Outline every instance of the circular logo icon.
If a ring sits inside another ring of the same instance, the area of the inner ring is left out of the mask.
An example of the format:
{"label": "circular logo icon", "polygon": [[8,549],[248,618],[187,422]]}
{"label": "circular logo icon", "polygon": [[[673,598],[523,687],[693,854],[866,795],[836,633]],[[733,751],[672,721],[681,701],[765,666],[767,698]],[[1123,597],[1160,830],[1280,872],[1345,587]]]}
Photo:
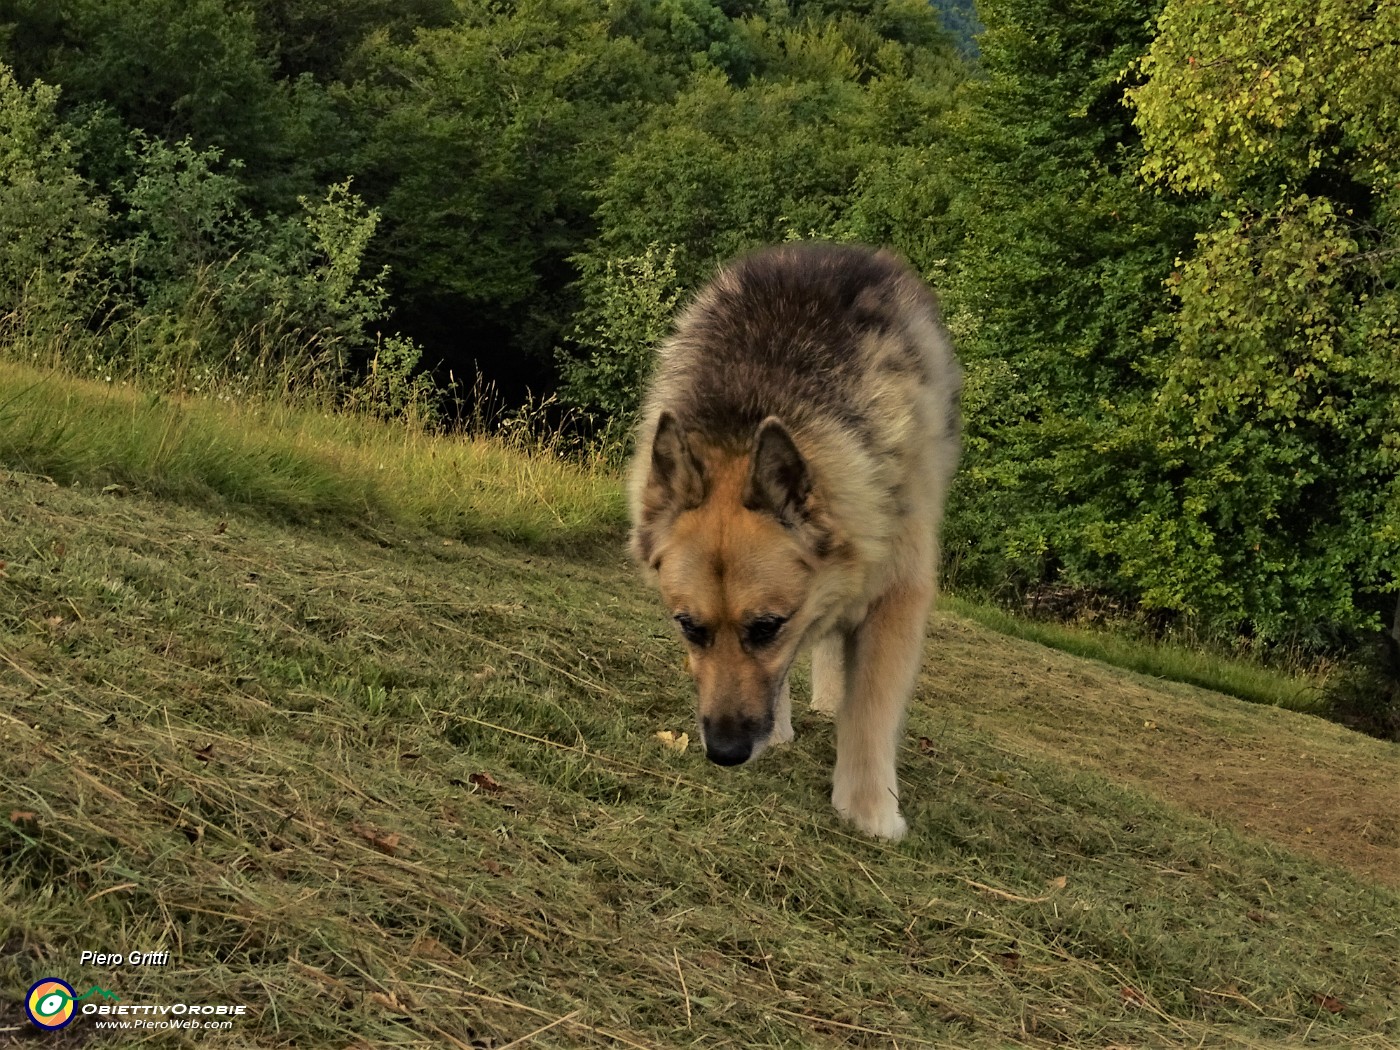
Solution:
{"label": "circular logo icon", "polygon": [[28,1017],[38,1027],[51,1030],[61,1029],[71,1022],[75,1014],[75,990],[68,983],[56,978],[44,978],[32,985],[27,993],[25,1004]]}

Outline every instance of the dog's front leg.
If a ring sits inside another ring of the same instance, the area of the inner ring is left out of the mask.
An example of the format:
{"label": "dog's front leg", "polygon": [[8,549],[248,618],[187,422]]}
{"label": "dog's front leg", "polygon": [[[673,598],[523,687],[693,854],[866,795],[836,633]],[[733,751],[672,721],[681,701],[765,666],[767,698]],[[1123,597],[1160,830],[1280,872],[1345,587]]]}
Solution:
{"label": "dog's front leg", "polygon": [[871,605],[865,620],[845,637],[846,688],[844,702],[837,711],[837,750],[832,801],[839,813],[867,834],[893,841],[902,838],[908,826],[899,812],[896,757],[906,709],[920,665],[927,616],[933,588],[905,586],[890,590]]}
{"label": "dog's front leg", "polygon": [[770,742],[776,745],[786,744],[794,740],[794,733],[791,721],[791,699],[789,677],[785,675],[775,702],[774,717],[774,725],[770,738]]}
{"label": "dog's front leg", "polygon": [[812,651],[812,710],[834,717],[844,701],[847,686],[845,653],[846,633],[839,630],[835,630],[818,640]]}

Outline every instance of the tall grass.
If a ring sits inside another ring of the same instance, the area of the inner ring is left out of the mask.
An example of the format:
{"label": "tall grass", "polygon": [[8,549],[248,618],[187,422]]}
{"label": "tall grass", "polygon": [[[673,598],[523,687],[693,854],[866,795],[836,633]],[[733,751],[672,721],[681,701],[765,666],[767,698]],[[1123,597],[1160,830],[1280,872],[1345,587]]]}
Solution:
{"label": "tall grass", "polygon": [[58,482],[105,486],[115,493],[132,490],[201,504],[225,503],[282,519],[325,522],[377,519],[463,537],[491,535],[530,542],[583,542],[617,533],[623,518],[621,490],[603,455],[563,457],[559,439],[518,427],[503,436],[449,434],[360,414],[254,398],[228,401],[141,392],[129,385],[96,381],[19,363],[0,361],[0,460],[13,469],[50,477]]}
{"label": "tall grass", "polygon": [[1324,694],[1325,674],[1300,668],[1282,669],[1265,665],[1258,660],[1229,656],[1215,647],[1203,645],[1190,646],[1163,640],[1145,639],[1110,630],[1058,624],[1023,618],[964,596],[950,595],[941,600],[942,608],[1003,634],[1146,675],[1195,685],[1251,701],[1314,714],[1326,714],[1329,705]]}

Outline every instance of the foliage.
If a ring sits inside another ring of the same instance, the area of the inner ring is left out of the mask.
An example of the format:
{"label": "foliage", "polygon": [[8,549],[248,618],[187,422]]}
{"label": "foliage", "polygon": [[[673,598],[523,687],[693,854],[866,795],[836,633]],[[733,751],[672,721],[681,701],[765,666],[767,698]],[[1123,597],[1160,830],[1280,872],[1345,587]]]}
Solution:
{"label": "foliage", "polygon": [[676,249],[649,245],[642,254],[616,259],[587,255],[580,259],[583,306],[573,341],[587,356],[566,355],[561,362],[563,396],[573,405],[597,410],[609,419],[628,420],[636,408],[636,399],[647,378],[654,349],[665,336],[680,299],[675,268]]}
{"label": "foliage", "polygon": [[[453,26],[420,31],[411,42],[397,43],[381,33],[369,42],[356,61],[355,83],[346,90],[346,103],[365,129],[356,160],[363,184],[382,207],[387,233],[378,256],[392,266],[400,316],[440,314],[477,326],[492,325],[512,331],[514,344],[537,354],[551,347],[568,320],[550,301],[562,291],[557,273],[579,248],[588,225],[587,189],[619,146],[619,131],[631,121],[633,105],[655,90],[656,62],[632,39],[615,34],[605,13],[586,0],[529,0],[504,11],[487,4],[466,4]],[[441,339],[442,329],[421,323],[424,332]]]}
{"label": "foliage", "polygon": [[[672,103],[656,105],[597,189],[597,237],[576,258],[582,322],[575,343],[561,357],[566,396],[626,419],[635,411],[646,367],[635,356],[643,333],[665,331],[654,314],[658,304],[696,288],[722,260],[763,243],[806,237],[885,240],[901,248],[922,250],[930,223],[905,175],[927,167],[927,148],[949,108],[960,70],[928,9],[888,3],[871,20],[754,18],[746,23],[755,76],[738,85],[718,67],[700,70]],[[655,253],[657,245],[667,245],[667,272],[661,285],[637,264]],[[621,337],[618,355],[600,352],[598,337]],[[620,315],[641,306],[645,319]]]}
{"label": "foliage", "polygon": [[981,39],[985,78],[968,83],[962,117],[942,159],[957,179],[948,208],[946,307],[966,368],[964,469],[955,485],[946,544],[958,583],[993,593],[1023,590],[1044,581],[1090,588],[1119,587],[1122,581],[1091,541],[1091,527],[1106,517],[1132,517],[1141,499],[1142,443],[1129,426],[1152,394],[1143,363],[1161,351],[1160,340],[1143,334],[1168,306],[1160,282],[1193,229],[1191,210],[1140,192],[1134,174],[1141,147],[1122,100],[1122,72],[1152,37],[1137,0],[1068,5],[1040,0],[990,0],[980,6],[988,29]]}
{"label": "foliage", "polygon": [[[1142,171],[1156,184],[1181,193],[1208,193],[1220,211],[1169,279],[1178,306],[1169,329],[1174,348],[1158,369],[1150,436],[1182,480],[1136,532],[1121,529],[1110,543],[1123,550],[1133,579],[1151,596],[1272,637],[1373,627],[1390,604],[1381,595],[1400,585],[1400,414],[1400,247],[1396,246],[1400,177],[1400,106],[1389,71],[1400,61],[1400,10],[1393,5],[1356,5],[1320,0],[1263,5],[1241,0],[1223,5],[1169,0],[1142,69],[1151,77],[1132,94],[1146,149]],[[1155,527],[1172,541],[1147,545],[1140,534]]]}
{"label": "foliage", "polygon": [[0,64],[0,330],[37,326],[47,320],[81,318],[89,295],[84,279],[89,259],[101,249],[107,220],[106,207],[75,170],[75,157],[56,116],[58,90],[38,82],[27,89],[19,84],[10,69]]}
{"label": "foliage", "polygon": [[283,219],[259,219],[245,208],[236,164],[221,172],[219,150],[197,151],[187,140],[171,146],[159,140],[143,140],[134,151],[132,182],[116,188],[126,234],[112,244],[112,296],[117,318],[133,329],[133,337],[113,346],[115,353],[143,370],[182,372],[199,365],[219,365],[230,374],[284,360],[304,374],[319,370],[333,384],[365,344],[368,326],[383,316],[386,273],[364,276],[362,260],[378,219],[344,183],[330,187],[324,200],[301,199],[301,214]]}

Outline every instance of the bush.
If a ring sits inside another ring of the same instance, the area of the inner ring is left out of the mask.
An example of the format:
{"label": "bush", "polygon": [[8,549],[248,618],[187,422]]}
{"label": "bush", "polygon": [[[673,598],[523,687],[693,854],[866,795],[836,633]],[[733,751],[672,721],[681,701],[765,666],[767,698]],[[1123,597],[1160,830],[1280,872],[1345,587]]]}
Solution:
{"label": "bush", "polygon": [[108,221],[105,204],[76,172],[74,151],[56,115],[59,90],[38,82],[27,88],[20,85],[10,69],[0,64],[0,341],[36,344],[57,333],[85,325],[94,307],[94,278]]}
{"label": "bush", "polygon": [[563,399],[575,406],[627,425],[638,408],[639,397],[649,374],[653,351],[666,334],[681,294],[675,270],[675,246],[664,249],[653,243],[643,253],[614,260],[587,254],[578,258],[582,274],[579,283],[583,304],[573,336],[579,352],[559,354]]}

